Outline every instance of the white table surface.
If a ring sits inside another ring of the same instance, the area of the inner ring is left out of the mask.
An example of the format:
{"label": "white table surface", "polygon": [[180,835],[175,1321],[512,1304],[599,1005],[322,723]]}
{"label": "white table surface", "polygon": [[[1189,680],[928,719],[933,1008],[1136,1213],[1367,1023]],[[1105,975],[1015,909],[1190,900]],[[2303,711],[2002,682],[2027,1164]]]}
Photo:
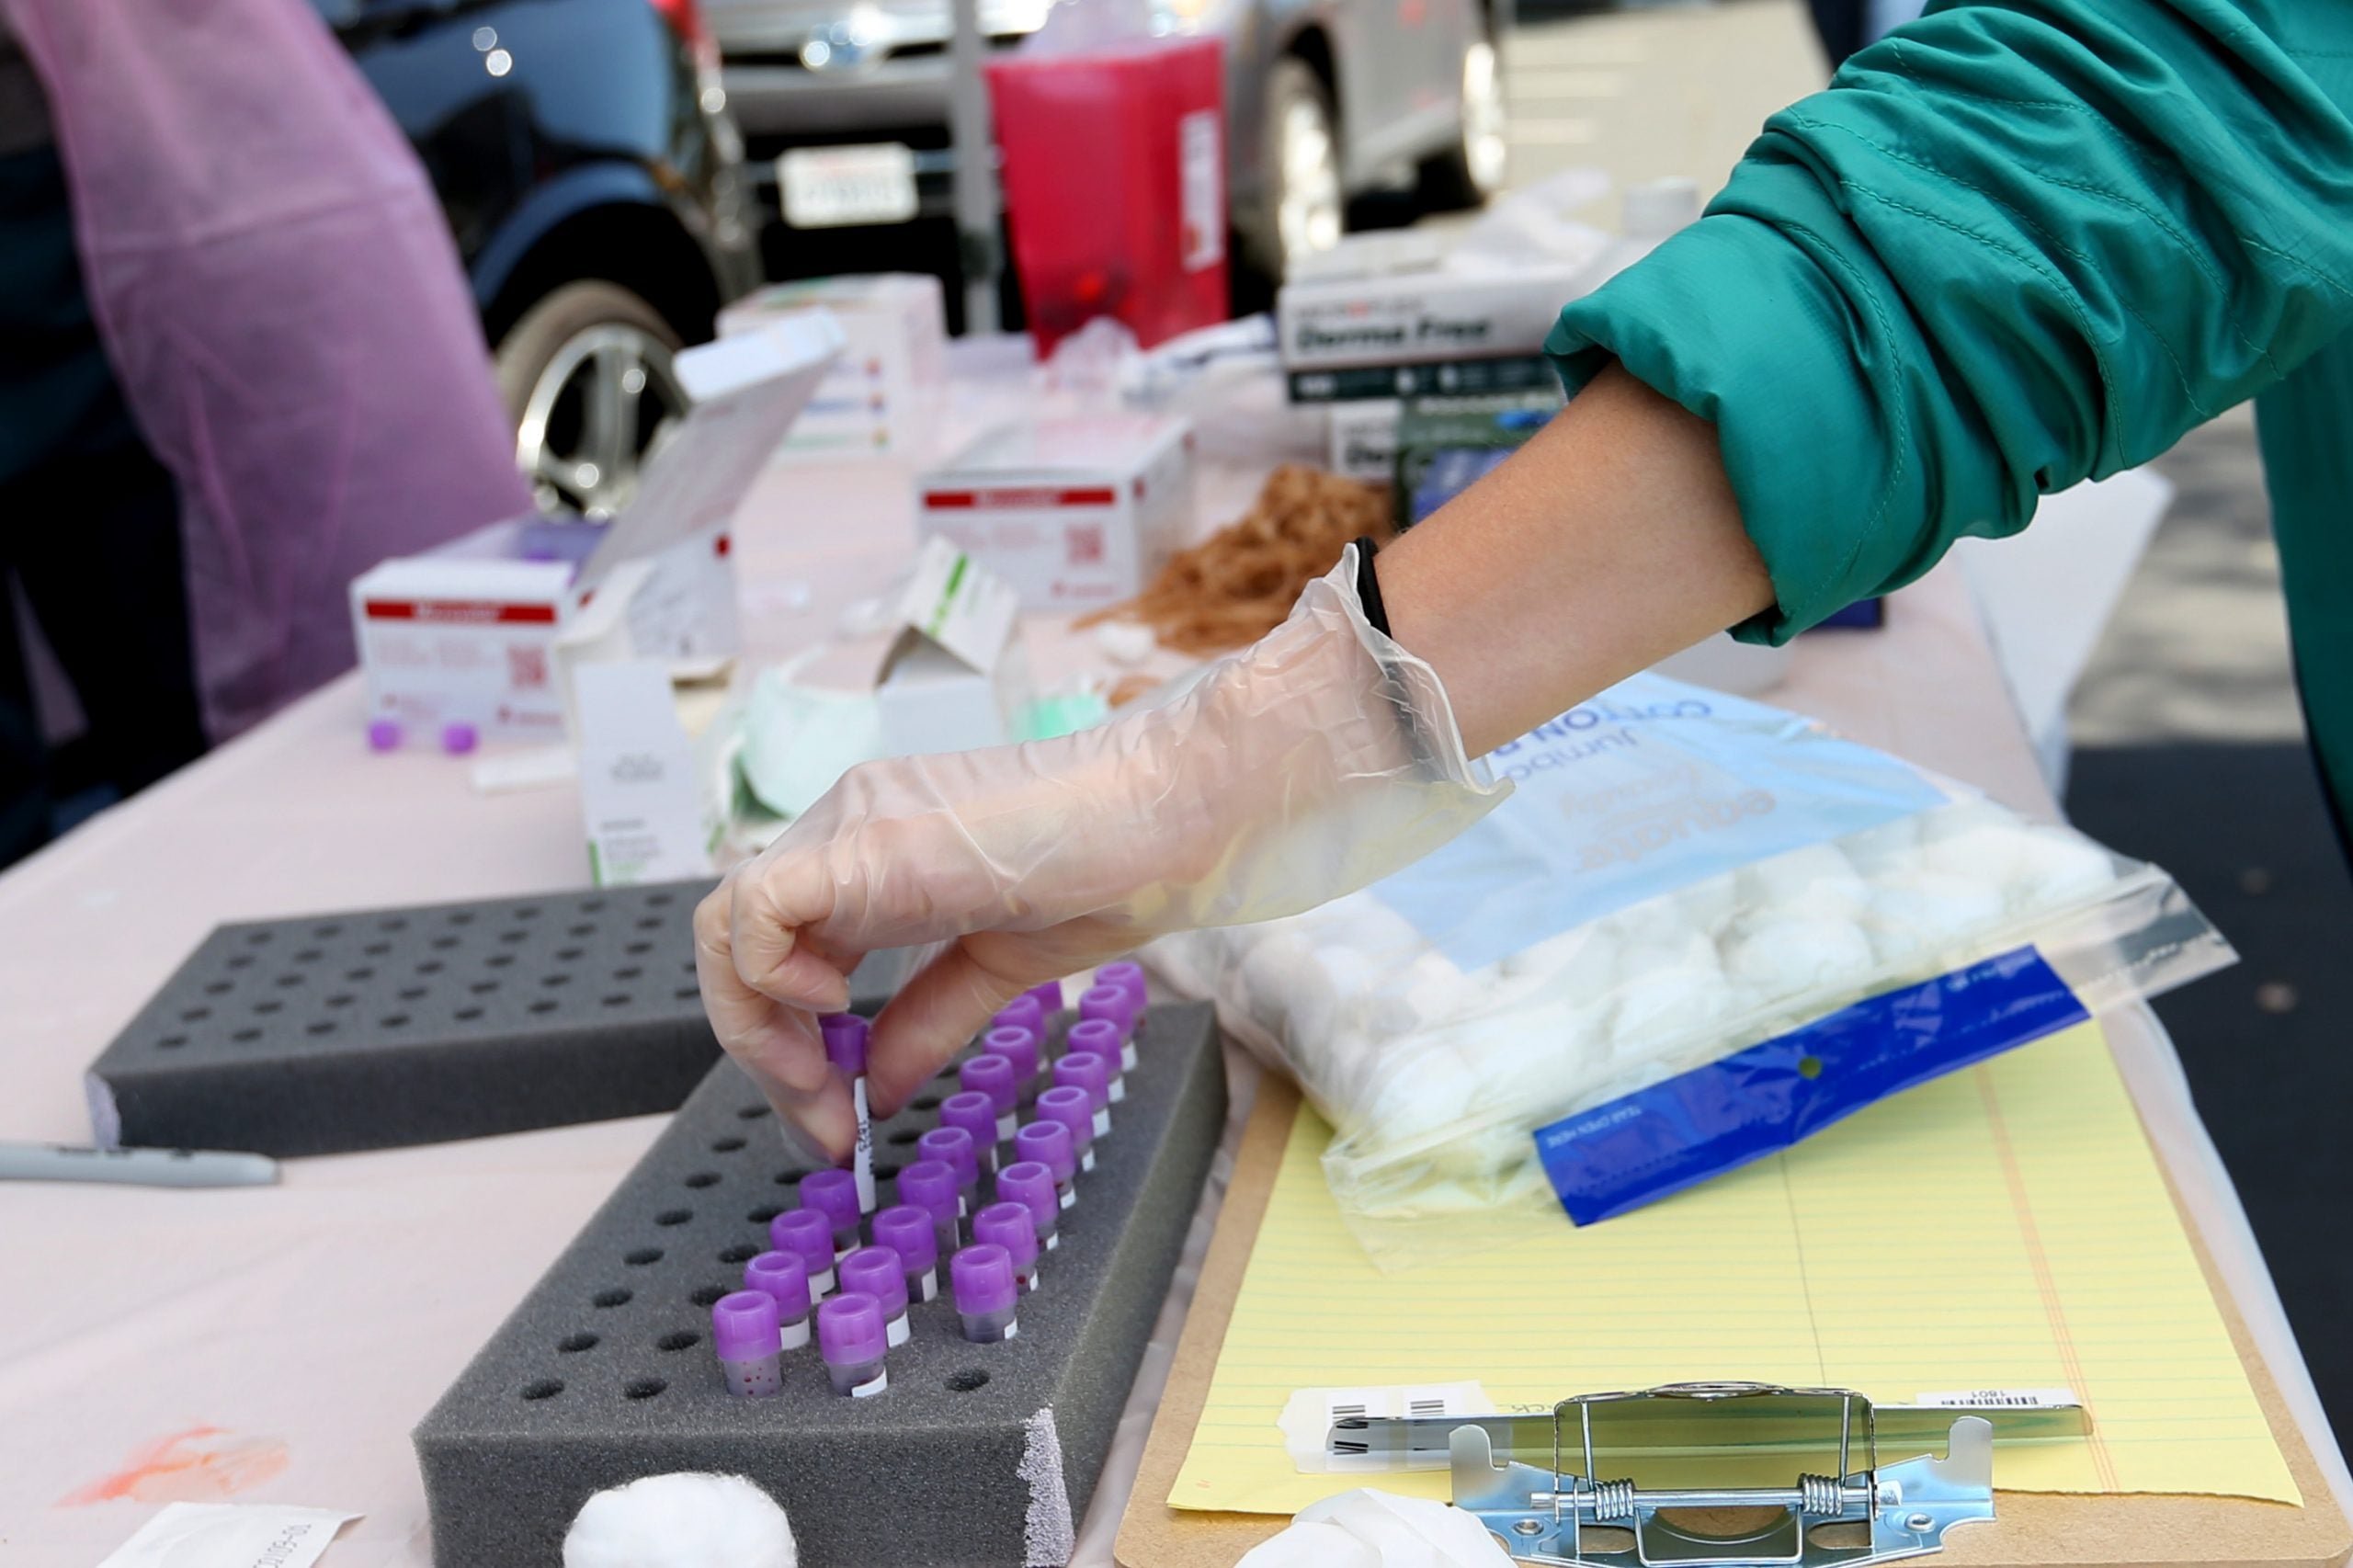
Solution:
{"label": "white table surface", "polygon": [[[332,1568],[428,1562],[426,1502],[407,1438],[411,1427],[652,1141],[663,1121],[653,1117],[431,1147],[291,1162],[278,1187],[208,1192],[0,1184],[0,1560],[34,1568],[81,1568],[105,1556],[165,1499],[278,1501],[361,1512],[324,1560]],[[364,748],[359,686],[348,676],[0,877],[0,1139],[86,1140],[81,1071],[214,925],[230,920],[575,888],[587,877],[575,793],[569,784],[493,797],[474,791],[467,765],[422,752],[377,757]],[[1806,639],[1776,700],[2044,815],[2052,808],[1958,573],[1940,572],[1895,599],[1887,631]],[[779,654],[820,638],[841,604],[882,586],[910,547],[913,512],[905,469],[770,469],[738,518],[736,537],[756,651]],[[2150,1015],[2113,1018],[2109,1032],[2159,1150],[2342,1500],[2353,1494],[2242,1213],[2189,1103],[2173,1051]],[[1081,1539],[1079,1562],[1105,1565],[1229,1164],[1221,1160]],[[1231,466],[1204,474],[1202,517],[1231,518],[1258,476]],[[1038,669],[1071,668],[1092,646],[1047,625],[1030,634]],[[1253,1078],[1237,1071],[1235,1129]]]}

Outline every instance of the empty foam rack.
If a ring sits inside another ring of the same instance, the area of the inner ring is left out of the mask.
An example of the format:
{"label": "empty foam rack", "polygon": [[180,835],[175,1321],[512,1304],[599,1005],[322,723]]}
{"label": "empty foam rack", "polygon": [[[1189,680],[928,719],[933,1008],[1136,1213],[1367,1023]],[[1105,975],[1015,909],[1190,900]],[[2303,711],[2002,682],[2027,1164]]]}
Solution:
{"label": "empty foam rack", "polygon": [[[94,1127],[100,1143],[229,1149],[295,1156],[416,1144],[671,1110],[681,1103],[720,1054],[699,1000],[690,920],[708,883],[692,881],[223,925],[210,933],[88,1070]],[[871,1012],[897,988],[907,955],[877,953],[853,976],[854,1005]]]}
{"label": "empty foam rack", "polygon": [[[1033,1293],[1020,1297],[1018,1337],[996,1345],[966,1342],[948,1296],[910,1308],[911,1339],[889,1352],[889,1390],[874,1398],[836,1398],[812,1346],[785,1353],[782,1392],[761,1399],[729,1394],[710,1344],[711,1305],[738,1283],[807,1170],[788,1162],[768,1108],[732,1062],[717,1067],[623,1183],[439,1401],[414,1435],[429,1499],[436,1562],[556,1568],[568,1523],[589,1494],[646,1475],[686,1470],[745,1474],[787,1508],[806,1568],[999,1568],[1066,1562],[1188,1227],[1226,1116],[1222,1064],[1209,1006],[1153,1007],[1127,1091]],[[944,1079],[875,1128],[877,1171],[887,1187],[953,1085]]]}

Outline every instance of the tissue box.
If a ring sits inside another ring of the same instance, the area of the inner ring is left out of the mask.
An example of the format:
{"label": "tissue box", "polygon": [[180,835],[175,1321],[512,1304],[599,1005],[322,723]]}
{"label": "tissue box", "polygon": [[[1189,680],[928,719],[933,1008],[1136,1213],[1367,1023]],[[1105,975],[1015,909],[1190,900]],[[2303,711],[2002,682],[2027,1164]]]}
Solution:
{"label": "tissue box", "polygon": [[843,352],[823,379],[778,452],[786,460],[919,451],[934,425],[946,381],[946,315],[940,279],[919,273],[828,278],[771,286],[723,309],[717,323],[725,337],[824,309],[843,330]]}
{"label": "tissue box", "polygon": [[918,534],[947,540],[1012,586],[1023,608],[1070,611],[1115,603],[1138,594],[1180,540],[1190,524],[1193,507],[1191,428],[1184,419],[1147,415],[1101,415],[1007,425],[984,433],[943,468],[926,476],[919,486]]}

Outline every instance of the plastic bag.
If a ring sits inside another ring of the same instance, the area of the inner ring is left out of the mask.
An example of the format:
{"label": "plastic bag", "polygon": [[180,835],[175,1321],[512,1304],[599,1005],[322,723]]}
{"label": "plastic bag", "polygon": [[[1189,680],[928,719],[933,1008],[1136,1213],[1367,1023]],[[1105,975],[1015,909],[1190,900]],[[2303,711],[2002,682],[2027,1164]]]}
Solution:
{"label": "plastic bag", "polygon": [[[1490,765],[1518,789],[1461,838],[1371,888],[1292,919],[1163,938],[1150,958],[1179,992],[1215,999],[1229,1032],[1296,1079],[1336,1131],[1324,1169],[1345,1219],[1376,1261],[1391,1267],[1483,1244],[1497,1213],[1563,1202],[1580,1219],[1606,1216],[1771,1151],[1886,1093],[2232,962],[2232,951],[2161,869],[2123,859],[2067,828],[2030,824],[1973,793],[1781,710],[1646,674],[1495,752]],[[1563,1127],[1583,1136],[1578,1192],[1549,1176],[1538,1131],[1563,1154]],[[1801,1064],[1837,1063],[1817,1085]]]}

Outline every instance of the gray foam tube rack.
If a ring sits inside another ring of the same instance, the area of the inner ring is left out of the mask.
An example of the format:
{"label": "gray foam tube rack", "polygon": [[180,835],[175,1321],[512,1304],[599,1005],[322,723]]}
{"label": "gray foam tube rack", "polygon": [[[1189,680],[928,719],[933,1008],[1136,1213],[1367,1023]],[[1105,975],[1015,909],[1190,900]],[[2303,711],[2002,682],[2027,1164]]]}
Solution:
{"label": "gray foam tube rack", "polygon": [[[569,1522],[593,1493],[652,1474],[690,1470],[745,1475],[786,1507],[805,1568],[1043,1568],[1066,1562],[1179,1254],[1225,1119],[1225,1083],[1211,1007],[1153,1007],[1113,1126],[1040,1267],[1040,1288],[1019,1298],[1019,1336],[999,1345],[964,1342],[946,1292],[911,1311],[911,1340],[889,1353],[889,1389],[871,1399],[834,1396],[813,1346],[786,1353],[784,1392],[764,1400],[729,1395],[710,1347],[710,1304],[739,1286],[744,1263],[767,1245],[767,1219],[795,1201],[793,1167],[760,1096],[733,1063],[722,1063],[415,1430],[438,1562],[445,1568],[557,1568]],[[938,1083],[874,1131],[878,1175],[906,1156],[950,1083]]]}
{"label": "gray foam tube rack", "polygon": [[[223,925],[210,934],[88,1069],[94,1130],[100,1143],[248,1151],[285,1157],[412,1145],[675,1110],[721,1054],[700,1006],[694,972],[691,913],[710,882],[683,882]],[[854,1006],[870,1013],[895,991],[910,955],[876,953],[853,975]]]}

